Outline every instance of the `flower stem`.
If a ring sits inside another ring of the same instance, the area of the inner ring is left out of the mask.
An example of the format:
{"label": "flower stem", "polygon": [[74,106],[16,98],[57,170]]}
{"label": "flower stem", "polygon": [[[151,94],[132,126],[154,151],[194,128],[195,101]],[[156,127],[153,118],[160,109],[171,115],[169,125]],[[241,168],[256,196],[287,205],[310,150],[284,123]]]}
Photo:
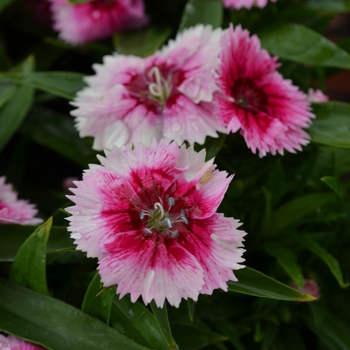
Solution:
{"label": "flower stem", "polygon": [[160,330],[169,347],[170,350],[179,350],[179,349],[173,338],[168,318],[166,303],[164,303],[163,308],[159,308],[156,304],[154,300],[152,300],[150,304],[151,307],[154,315],[156,319]]}

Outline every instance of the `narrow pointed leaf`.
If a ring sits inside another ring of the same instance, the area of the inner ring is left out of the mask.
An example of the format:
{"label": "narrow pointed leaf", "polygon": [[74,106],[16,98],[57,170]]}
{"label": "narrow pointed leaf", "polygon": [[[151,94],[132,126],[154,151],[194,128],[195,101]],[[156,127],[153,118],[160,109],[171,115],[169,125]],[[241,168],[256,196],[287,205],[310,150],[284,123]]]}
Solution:
{"label": "narrow pointed leaf", "polygon": [[145,350],[148,349],[137,344],[117,331],[107,326],[99,320],[59,300],[27,289],[21,286],[8,281],[0,280],[0,330],[39,344],[50,350],[108,350],[112,349],[135,350]]}
{"label": "narrow pointed leaf", "polygon": [[347,52],[340,48],[335,44],[316,32],[300,24],[281,24],[283,25],[274,26],[259,33],[259,37],[263,48],[267,49],[272,55],[276,55],[284,59],[300,63],[326,67],[335,67],[339,68],[350,69],[350,56]]}
{"label": "narrow pointed leaf", "polygon": [[324,261],[329,268],[332,273],[337,280],[339,284],[343,289],[349,286],[349,283],[344,283],[342,271],[337,260],[321,246],[311,238],[305,235],[295,235],[295,237],[299,243],[300,243],[307,249]]}
{"label": "narrow pointed leaf", "polygon": [[13,96],[16,91],[16,86],[10,83],[0,81],[0,108]]}
{"label": "narrow pointed leaf", "polygon": [[292,279],[297,285],[300,290],[305,282],[300,265],[297,262],[297,258],[292,250],[282,245],[277,243],[272,242],[264,245],[264,250],[269,254],[276,258],[276,259],[279,264]]}
{"label": "narrow pointed leaf", "polygon": [[178,347],[173,338],[168,318],[167,308],[166,307],[166,303],[164,303],[163,308],[159,308],[154,301],[153,299],[150,304],[151,307],[154,315],[156,319],[160,330],[170,350],[178,350]]}
{"label": "narrow pointed leaf", "polygon": [[101,282],[100,275],[96,273],[91,282],[88,288],[83,301],[82,310],[84,312],[99,319],[108,325],[110,317],[111,309],[113,300],[116,293],[116,287],[114,286],[103,290],[104,288]]}
{"label": "narrow pointed leaf", "polygon": [[337,199],[336,195],[331,193],[317,193],[308,195],[298,197],[285,204],[275,211],[272,216],[272,232],[275,233],[280,231],[292,225],[297,223],[305,217],[310,214],[316,211],[317,209],[330,202]]}
{"label": "narrow pointed leaf", "polygon": [[52,216],[42,225],[33,232],[33,233],[23,244],[16,255],[10,270],[9,279],[14,282],[38,292],[49,295],[46,279],[46,248],[52,224]]}
{"label": "narrow pointed leaf", "polygon": [[303,302],[306,301],[312,301],[316,299],[313,296],[300,292],[256,270],[247,267],[242,270],[235,271],[235,274],[239,281],[237,282],[228,281],[229,291],[260,297],[282,300]]}
{"label": "narrow pointed leaf", "polygon": [[192,27],[199,23],[212,25],[214,29],[215,28],[220,27],[222,22],[223,14],[223,7],[222,0],[188,0],[183,13],[179,29],[179,32],[186,28]]}
{"label": "narrow pointed leaf", "polygon": [[313,104],[313,110],[317,118],[312,124],[308,131],[311,137],[311,141],[317,143],[329,146],[350,149],[350,105],[348,104],[337,102],[329,102],[327,103],[323,103]]}
{"label": "narrow pointed leaf", "polygon": [[148,56],[152,54],[166,42],[171,33],[171,29],[166,27],[148,27],[148,28],[141,30],[129,32],[119,32],[113,35],[113,42],[116,49],[118,53],[126,55],[135,55],[139,56],[144,57]]}
{"label": "narrow pointed leaf", "polygon": [[130,302],[130,297],[126,296],[121,299],[115,297],[112,305],[111,316],[111,326],[139,344],[157,350],[167,349],[168,346],[159,328],[157,321],[154,316],[145,306],[138,302],[134,303]]}
{"label": "narrow pointed leaf", "polygon": [[[41,226],[8,225],[0,225],[0,261],[13,261],[18,251],[23,243],[29,238],[32,233]],[[52,226],[46,250],[47,254],[56,253],[58,249],[70,248],[75,249],[75,245],[73,244],[73,240],[71,239],[66,227],[56,226]]]}
{"label": "narrow pointed leaf", "polygon": [[[32,104],[33,96],[33,90],[29,87],[24,86],[20,86],[9,101],[0,109],[0,151],[8,142],[19,127],[24,119]],[[17,69],[23,72],[28,73],[34,69],[34,60],[31,56],[21,63],[21,65]]]}
{"label": "narrow pointed leaf", "polygon": [[53,71],[49,72],[37,72],[29,74],[13,73],[2,73],[0,76],[1,77],[11,82],[21,85],[26,86],[44,91],[57,96],[65,98],[69,100],[74,99],[76,93],[80,90],[85,86],[83,79],[84,75],[79,73],[58,71]]}
{"label": "narrow pointed leaf", "polygon": [[341,197],[343,197],[345,192],[345,190],[344,186],[339,180],[334,177],[328,176],[321,178],[321,182],[322,181],[328,186],[338,195]]}

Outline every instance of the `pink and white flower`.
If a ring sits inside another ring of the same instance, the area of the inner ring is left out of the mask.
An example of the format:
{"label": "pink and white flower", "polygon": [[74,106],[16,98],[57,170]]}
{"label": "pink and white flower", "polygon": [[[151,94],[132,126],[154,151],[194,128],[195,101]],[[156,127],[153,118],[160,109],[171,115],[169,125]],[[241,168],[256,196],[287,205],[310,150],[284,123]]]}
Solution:
{"label": "pink and white flower", "polygon": [[10,335],[6,336],[0,334],[0,349],[3,350],[45,350],[42,347],[34,344],[29,343],[19,338]]}
{"label": "pink and white flower", "polygon": [[244,261],[242,243],[245,232],[238,230],[240,224],[237,220],[215,213],[232,179],[226,172],[216,170],[212,160],[205,162],[205,150],[198,153],[184,145],[179,149],[176,144],[163,139],[158,144],[154,139],[149,149],[142,144],[137,144],[133,150],[129,147],[114,147],[109,151],[105,151],[106,158],[98,157],[102,165],[90,165],[90,169],[85,172],[83,180],[76,182],[77,188],[70,190],[76,195],[68,197],[76,204],[66,210],[71,213],[69,230],[79,249],[87,252],[87,257],[97,257],[99,261],[99,272],[104,286],[117,285],[117,293],[122,297],[129,292],[134,303],[141,295],[146,304],[154,300],[160,308],[166,299],[177,308],[182,298],[197,300],[199,293],[211,294],[214,289],[220,288],[227,291],[227,280],[237,280],[232,270],[244,268],[238,264]]}
{"label": "pink and white flower", "polygon": [[248,146],[255,154],[258,149],[260,158],[265,156],[267,152],[283,154],[284,149],[295,154],[295,150],[301,150],[301,146],[308,144],[309,136],[303,129],[309,126],[314,115],[310,111],[310,105],[305,96],[290,80],[284,80],[281,74],[277,72],[277,57],[271,57],[266,50],[261,50],[260,41],[256,35],[249,37],[249,32],[238,25],[234,31],[232,24],[221,39],[221,62],[218,81],[222,92],[217,98],[218,114],[221,123],[227,126],[228,132],[235,132],[240,131]]}
{"label": "pink and white flower", "polygon": [[13,189],[12,184],[5,184],[6,178],[4,177],[0,177],[0,224],[10,224],[33,225],[38,224],[42,222],[42,220],[34,217],[38,211],[35,207],[35,205],[29,203],[25,200],[21,200],[17,198],[17,193]]}
{"label": "pink and white flower", "polygon": [[77,4],[71,4],[66,0],[50,0],[52,13],[54,24],[54,29],[59,32],[59,37],[65,41],[74,44],[81,44],[90,41],[107,37],[111,35],[116,31],[142,27],[148,23],[148,18],[145,12],[143,0],[94,0],[87,3]]}
{"label": "pink and white flower", "polygon": [[[223,0],[224,6],[227,7],[235,9],[245,8],[250,9],[255,5],[256,5],[260,8],[262,8],[266,6],[268,2],[268,0]],[[276,2],[276,0],[271,0],[272,2]]]}
{"label": "pink and white flower", "polygon": [[227,131],[223,127],[218,125],[217,118],[214,114],[213,93],[219,90],[215,80],[215,71],[219,64],[220,41],[221,29],[212,30],[210,26],[198,25],[184,31],[160,51],[145,59],[134,56],[127,56],[116,54],[112,56],[105,56],[103,65],[93,65],[97,75],[85,79],[89,86],[78,93],[73,105],[79,108],[70,113],[77,118],[77,126],[81,137],[94,136],[93,148],[97,150],[108,149],[115,145],[120,146],[125,144],[141,142],[149,146],[155,137],[158,141],[163,137],[174,140],[180,145],[186,140],[192,145],[196,142],[202,144],[207,136],[217,137],[217,131]]}
{"label": "pink and white flower", "polygon": [[328,96],[324,94],[321,90],[315,90],[311,88],[309,88],[307,98],[308,102],[313,103],[319,103],[328,102],[329,98]]}

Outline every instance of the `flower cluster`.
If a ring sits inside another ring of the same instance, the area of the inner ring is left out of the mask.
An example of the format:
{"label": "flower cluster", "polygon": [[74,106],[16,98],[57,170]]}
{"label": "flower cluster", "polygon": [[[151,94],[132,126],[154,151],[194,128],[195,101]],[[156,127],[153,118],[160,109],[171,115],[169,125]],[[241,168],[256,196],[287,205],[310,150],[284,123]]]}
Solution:
{"label": "flower cluster", "polygon": [[45,350],[42,347],[34,344],[29,343],[23,340],[10,335],[6,336],[0,334],[0,349],[3,350]]}
{"label": "flower cluster", "polygon": [[153,300],[161,308],[166,298],[171,305],[178,306],[182,298],[197,300],[199,293],[210,294],[217,288],[227,290],[227,280],[236,280],[233,271],[242,268],[242,243],[245,232],[238,230],[239,221],[215,213],[233,176],[227,177],[227,173],[216,170],[212,160],[205,163],[205,150],[197,153],[191,148],[183,146],[179,149],[176,143],[162,140],[158,143],[154,140],[149,148],[141,144],[135,145],[134,151],[130,147],[114,148],[106,152],[106,158],[100,157],[102,166],[93,165],[85,173],[82,181],[74,182],[78,187],[70,190],[76,195],[69,197],[76,205],[66,210],[73,215],[69,218],[71,235],[80,250],[86,251],[89,257],[97,257],[99,261],[99,272],[104,286],[118,285],[117,292],[122,297],[129,292],[134,303],[141,295],[146,304]]}
{"label": "flower cluster", "polygon": [[28,201],[18,199],[17,194],[13,189],[12,184],[5,184],[6,178],[4,177],[0,177],[0,224],[10,224],[33,225],[38,224],[42,222],[42,220],[34,217],[38,212],[33,204],[28,203]]}
{"label": "flower cluster", "polygon": [[[260,8],[262,8],[266,6],[268,2],[268,0],[223,0],[224,6],[227,7],[235,9],[245,8],[250,9],[255,5],[256,5]],[[271,0],[272,2],[276,2],[276,0]]]}

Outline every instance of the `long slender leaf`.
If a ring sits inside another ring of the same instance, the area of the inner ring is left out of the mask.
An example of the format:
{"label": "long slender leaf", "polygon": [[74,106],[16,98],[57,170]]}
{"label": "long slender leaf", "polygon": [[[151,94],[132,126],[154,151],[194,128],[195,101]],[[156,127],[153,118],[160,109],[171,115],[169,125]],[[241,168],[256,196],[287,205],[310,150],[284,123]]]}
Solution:
{"label": "long slender leaf", "polygon": [[20,133],[31,139],[41,145],[54,151],[77,164],[86,167],[88,163],[92,163],[96,161],[96,154],[86,142],[80,138],[78,132],[74,126],[73,118],[56,112],[50,109],[40,108],[36,107],[30,113],[27,119],[20,130]]}
{"label": "long slender leaf", "polygon": [[13,96],[17,89],[16,90],[16,86],[10,83],[6,82],[0,80],[0,108]]}
{"label": "long slender leaf", "polygon": [[265,30],[259,34],[261,41],[262,47],[266,49],[272,54],[284,59],[294,61],[300,63],[326,67],[333,67],[350,69],[350,55],[335,44],[316,32],[302,25],[296,24],[282,24]]}
{"label": "long slender leaf", "polygon": [[101,283],[100,274],[96,273],[91,282],[88,288],[83,301],[82,310],[86,313],[99,319],[104,322],[108,325],[110,317],[111,309],[113,300],[116,293],[116,287],[111,287],[104,290],[103,286]]}
{"label": "long slender leaf", "polygon": [[156,304],[154,300],[152,300],[150,304],[151,308],[159,326],[159,328],[165,339],[168,346],[170,350],[178,350],[178,347],[173,338],[168,318],[167,308],[165,302],[162,308],[159,308]]}
{"label": "long slender leaf", "polygon": [[269,254],[275,257],[280,266],[284,269],[286,273],[290,276],[300,289],[302,288],[305,282],[300,265],[297,262],[296,256],[292,250],[280,244],[273,242],[264,245],[264,250]]}
{"label": "long slender leaf", "polygon": [[335,258],[316,242],[308,236],[304,235],[295,235],[295,239],[300,243],[307,249],[324,261],[329,268],[332,273],[337,280],[339,284],[343,289],[349,286],[349,283],[344,283],[343,274],[338,262]]}
{"label": "long slender leaf", "polygon": [[79,73],[55,71],[49,72],[37,72],[29,74],[13,73],[2,73],[0,76],[1,77],[11,82],[22,85],[41,90],[66,99],[70,100],[74,99],[76,93],[80,90],[85,86],[83,79],[84,75]]}
{"label": "long slender leaf", "polygon": [[111,325],[123,334],[131,338],[136,342],[144,346],[157,350],[167,349],[168,346],[159,328],[157,321],[154,316],[145,306],[138,302],[134,303],[130,302],[130,297],[126,296],[121,299],[115,297],[112,305],[111,316]]}
{"label": "long slender leaf", "polygon": [[298,291],[285,285],[282,283],[256,270],[247,267],[242,270],[235,271],[235,274],[239,281],[237,282],[228,281],[229,291],[260,297],[290,301],[313,301],[315,298],[307,294]]}
{"label": "long slender leaf", "polygon": [[[41,226],[8,225],[0,225],[0,261],[13,261],[17,253],[21,246],[25,241],[34,231]],[[69,248],[75,249],[75,247],[67,231],[66,227],[52,226],[47,247],[47,254],[56,253],[58,249]]]}
{"label": "long slender leaf", "polygon": [[274,212],[272,216],[272,229],[273,233],[278,232],[298,222],[306,216],[312,213],[317,209],[330,202],[337,199],[336,195],[331,193],[316,193],[308,195],[298,197],[285,204]]}
{"label": "long slender leaf", "polygon": [[33,233],[23,244],[16,255],[10,270],[9,279],[14,282],[38,292],[49,295],[46,279],[46,248],[52,224],[52,217],[36,229]]}
{"label": "long slender leaf", "polygon": [[334,191],[338,196],[342,198],[344,196],[345,190],[344,186],[339,180],[334,177],[328,176],[324,176],[326,177],[322,177],[321,180],[322,181]]}
{"label": "long slender leaf", "polygon": [[317,117],[308,131],[311,137],[311,141],[329,146],[350,149],[350,105],[348,104],[337,102],[330,102],[328,103],[323,103],[313,104],[313,110]]}
{"label": "long slender leaf", "polygon": [[148,28],[141,30],[129,32],[119,32],[113,35],[113,42],[116,49],[118,53],[126,55],[135,55],[143,57],[149,56],[153,53],[167,40],[171,33],[171,29],[166,27],[148,27]]}
{"label": "long slender leaf", "polygon": [[[4,147],[11,138],[21,124],[31,106],[33,98],[33,91],[30,87],[20,86],[10,100],[0,109],[0,150]],[[17,69],[27,73],[31,72],[34,68],[34,59],[30,55]]]}
{"label": "long slender leaf", "polygon": [[188,0],[180,23],[179,32],[186,28],[194,26],[199,23],[212,25],[214,29],[215,28],[220,27],[222,22],[223,14],[223,5],[221,0]]}
{"label": "long slender leaf", "polygon": [[21,286],[8,281],[0,280],[0,330],[31,341],[39,344],[50,350],[108,350],[112,349],[135,350],[146,350],[147,348],[137,344],[117,331],[107,326],[102,322],[61,301],[53,298],[27,289]]}

